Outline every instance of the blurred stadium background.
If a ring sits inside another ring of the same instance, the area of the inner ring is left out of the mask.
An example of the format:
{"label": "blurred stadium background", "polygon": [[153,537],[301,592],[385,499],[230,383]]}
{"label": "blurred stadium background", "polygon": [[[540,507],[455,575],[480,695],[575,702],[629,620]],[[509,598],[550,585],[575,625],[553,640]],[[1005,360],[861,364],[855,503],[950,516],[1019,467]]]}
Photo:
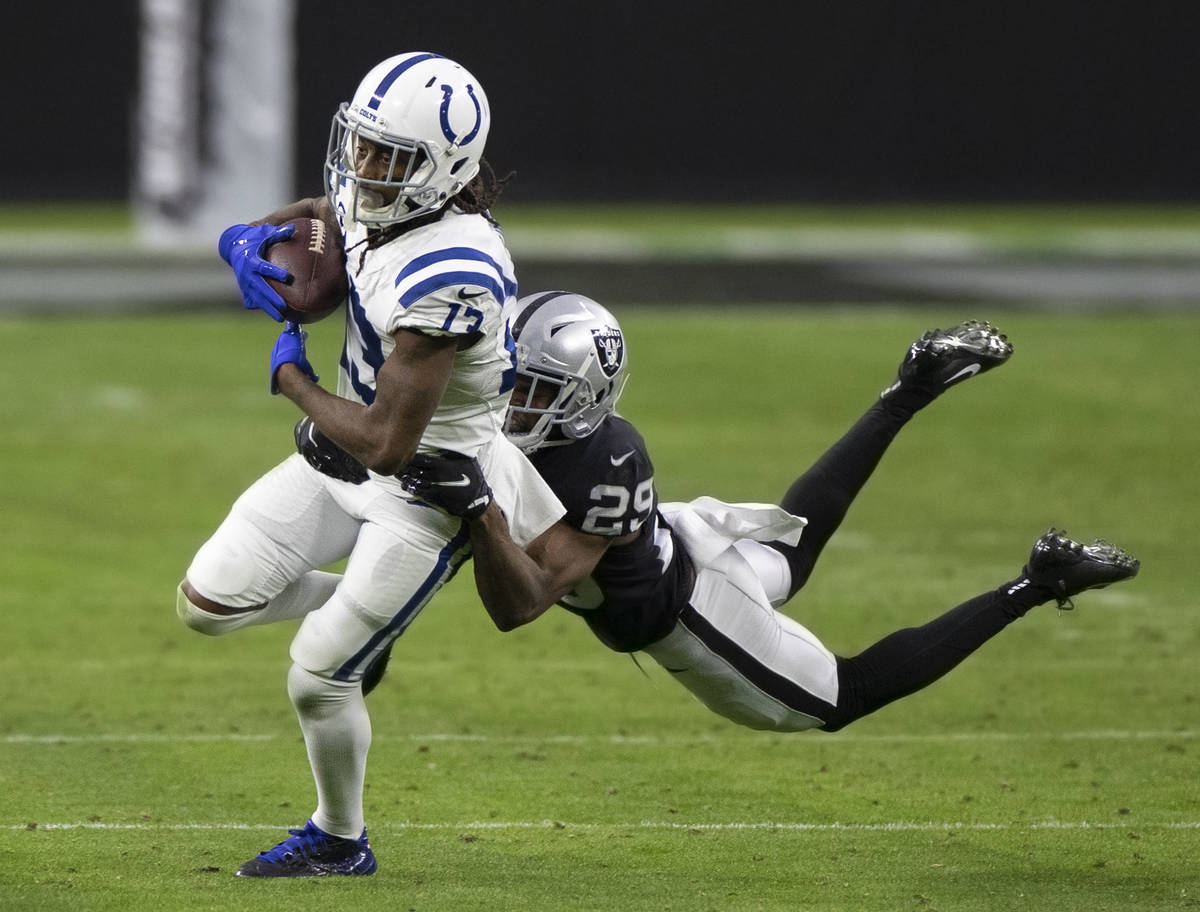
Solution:
{"label": "blurred stadium background", "polygon": [[488,154],[500,173],[518,172],[498,211],[511,240],[523,288],[574,286],[608,302],[900,303],[984,299],[1024,306],[1193,308],[1200,297],[1200,175],[1196,167],[1200,129],[1191,107],[1199,83],[1192,40],[1200,15],[1195,5],[1071,0],[1003,6],[874,0],[852,4],[703,3],[601,4],[555,8],[528,2],[397,5],[266,0],[123,0],[103,6],[65,0],[49,15],[33,3],[8,10],[9,39],[0,89],[14,129],[0,177],[0,313],[230,304],[231,285],[212,249],[219,229],[318,190],[330,115],[372,63],[401,49],[431,49],[463,61],[486,86],[495,113]]}

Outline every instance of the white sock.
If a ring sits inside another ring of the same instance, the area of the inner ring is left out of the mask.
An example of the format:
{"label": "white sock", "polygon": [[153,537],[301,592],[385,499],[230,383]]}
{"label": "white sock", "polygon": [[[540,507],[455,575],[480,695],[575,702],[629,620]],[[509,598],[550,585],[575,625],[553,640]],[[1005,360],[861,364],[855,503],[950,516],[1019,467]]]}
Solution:
{"label": "white sock", "polygon": [[333,593],[341,579],[341,575],[322,571],[310,571],[289,585],[277,596],[269,601],[263,608],[230,615],[219,615],[196,606],[184,595],[181,586],[177,593],[177,614],[190,629],[213,636],[220,636],[245,627],[263,625],[280,621],[300,618],[325,604]]}
{"label": "white sock", "polygon": [[288,691],[298,716],[317,790],[318,806],[311,818],[317,827],[329,834],[357,840],[364,829],[363,798],[366,760],[371,741],[371,725],[359,682],[340,682],[318,676],[293,663],[288,675]]}

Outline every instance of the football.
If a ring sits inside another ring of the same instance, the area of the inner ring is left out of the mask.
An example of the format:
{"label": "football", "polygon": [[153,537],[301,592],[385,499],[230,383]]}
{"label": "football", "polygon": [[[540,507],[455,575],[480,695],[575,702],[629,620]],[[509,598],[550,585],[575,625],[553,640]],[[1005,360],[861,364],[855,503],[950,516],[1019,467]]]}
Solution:
{"label": "football", "polygon": [[286,269],[291,275],[290,281],[284,282],[268,279],[269,284],[278,292],[285,302],[284,318],[310,324],[324,318],[340,308],[348,294],[348,283],[345,271],[345,257],[340,234],[318,219],[301,218],[293,221],[295,231],[292,238],[267,246],[265,259]]}

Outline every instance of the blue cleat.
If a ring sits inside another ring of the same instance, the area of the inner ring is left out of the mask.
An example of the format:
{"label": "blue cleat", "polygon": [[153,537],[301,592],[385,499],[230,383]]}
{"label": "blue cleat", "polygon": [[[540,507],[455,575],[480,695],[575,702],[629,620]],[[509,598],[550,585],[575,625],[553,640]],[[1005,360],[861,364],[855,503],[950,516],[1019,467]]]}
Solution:
{"label": "blue cleat", "polygon": [[370,847],[365,828],[358,840],[339,837],[323,832],[309,819],[303,829],[289,829],[290,838],[243,864],[234,875],[241,877],[317,877],[333,875],[372,875],[377,869],[376,859]]}

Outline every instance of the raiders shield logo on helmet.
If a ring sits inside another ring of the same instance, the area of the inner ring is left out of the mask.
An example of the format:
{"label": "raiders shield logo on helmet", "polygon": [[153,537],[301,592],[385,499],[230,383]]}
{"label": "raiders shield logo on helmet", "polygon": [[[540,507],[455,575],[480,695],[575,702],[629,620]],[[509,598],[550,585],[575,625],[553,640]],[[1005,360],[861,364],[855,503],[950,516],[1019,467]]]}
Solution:
{"label": "raiders shield logo on helmet", "polygon": [[598,363],[606,376],[612,377],[620,370],[624,359],[624,344],[621,329],[610,327],[605,328],[592,330],[593,338],[598,355]]}

